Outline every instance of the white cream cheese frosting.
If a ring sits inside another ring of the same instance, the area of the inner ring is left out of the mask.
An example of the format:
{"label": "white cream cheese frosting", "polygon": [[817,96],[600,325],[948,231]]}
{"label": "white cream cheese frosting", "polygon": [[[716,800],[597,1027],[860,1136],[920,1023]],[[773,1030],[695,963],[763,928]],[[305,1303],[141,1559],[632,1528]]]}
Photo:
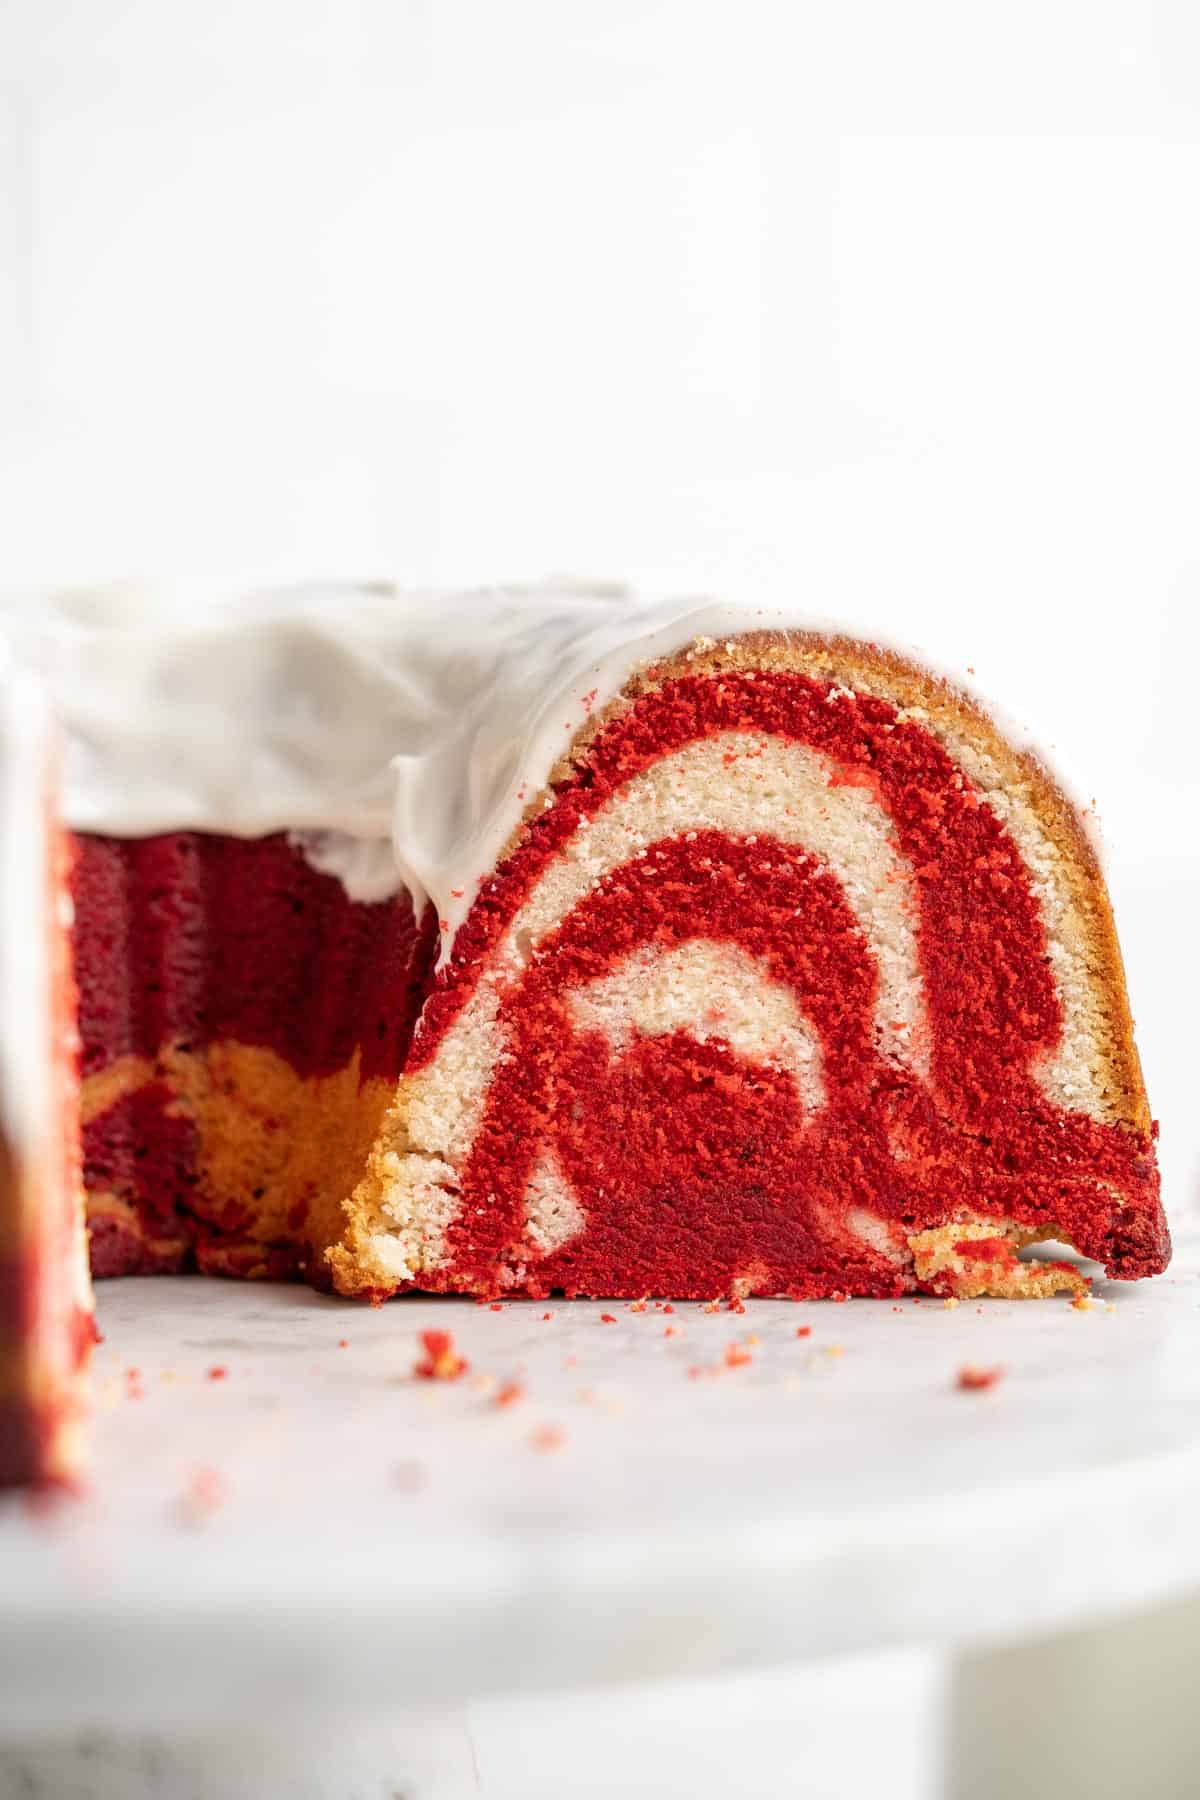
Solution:
{"label": "white cream cheese frosting", "polygon": [[751,629],[838,629],[792,608],[731,606],[686,599],[643,600],[620,588],[562,584],[453,593],[408,592],[386,585],[314,585],[248,593],[174,584],[167,588],[134,586],[0,598],[0,631],[17,659],[41,671],[65,729],[64,810],[72,828],[125,837],[192,828],[248,836],[290,831],[314,866],[339,876],[353,898],[374,901],[407,887],[418,910],[428,898],[436,906],[446,947],[532,798],[587,717],[616,695],[637,665],[674,652],[698,637],[722,638]]}
{"label": "white cream cheese frosting", "polygon": [[0,649],[0,908],[7,927],[0,934],[0,1121],[5,1137],[25,1155],[42,1156],[55,1141],[56,1123],[53,1097],[53,1007],[48,910],[53,901],[50,836],[57,743],[47,703],[39,683],[27,672],[12,668]]}
{"label": "white cream cheese frosting", "polygon": [[16,657],[41,671],[66,730],[64,810],[72,828],[127,837],[188,828],[254,836],[282,830],[294,833],[315,866],[339,875],[355,899],[378,899],[407,886],[419,907],[428,896],[453,930],[536,790],[591,709],[611,699],[635,665],[702,635],[785,621],[747,610],[682,601],[648,602],[613,588],[497,588],[466,594],[410,593],[384,586],[317,586],[225,595],[174,584],[168,589],[127,587],[8,598],[0,604],[0,628]]}

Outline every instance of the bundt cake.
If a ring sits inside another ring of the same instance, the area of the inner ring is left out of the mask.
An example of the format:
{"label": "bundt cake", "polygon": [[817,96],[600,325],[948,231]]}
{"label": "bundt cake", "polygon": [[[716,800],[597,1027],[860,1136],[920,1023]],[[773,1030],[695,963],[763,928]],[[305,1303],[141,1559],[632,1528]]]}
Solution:
{"label": "bundt cake", "polygon": [[401,1290],[606,1296],[1042,1294],[1084,1285],[1077,1263],[1018,1254],[1038,1240],[1060,1240],[1124,1279],[1162,1270],[1169,1254],[1147,1107],[1106,888],[1084,823],[1046,768],[957,686],[897,653],[785,615],[562,589],[419,597],[366,588],[235,596],[84,594],[9,606],[3,620],[18,657],[42,671],[66,730],[65,808],[74,839],[84,1158],[93,1270],[291,1274],[376,1300]]}
{"label": "bundt cake", "polygon": [[0,674],[0,896],[4,925],[0,938],[0,1485],[28,1481],[71,1481],[81,1458],[86,1367],[94,1336],[79,1167],[77,1049],[69,937],[68,840],[55,823],[56,743],[40,689],[34,680],[5,668]]}

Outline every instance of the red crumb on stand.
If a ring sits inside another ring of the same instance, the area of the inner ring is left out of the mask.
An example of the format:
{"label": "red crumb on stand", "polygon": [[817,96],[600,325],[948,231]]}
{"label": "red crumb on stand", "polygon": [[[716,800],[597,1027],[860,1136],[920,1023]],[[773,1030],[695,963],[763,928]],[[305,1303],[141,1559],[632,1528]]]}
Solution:
{"label": "red crumb on stand", "polygon": [[418,1379],[433,1380],[456,1380],[468,1371],[469,1363],[457,1353],[453,1334],[447,1331],[435,1330],[425,1330],[418,1335],[426,1354],[415,1363],[413,1373]]}
{"label": "red crumb on stand", "polygon": [[632,1313],[644,1313],[647,1308],[647,1301],[644,1299],[634,1301],[629,1305],[628,1310]]}
{"label": "red crumb on stand", "polygon": [[607,1324],[618,1322],[615,1316],[609,1313],[602,1313],[600,1316],[600,1321]]}
{"label": "red crumb on stand", "polygon": [[1004,1372],[1000,1366],[985,1367],[970,1364],[961,1366],[956,1375],[956,1384],[959,1389],[970,1391],[979,1391],[991,1388],[1001,1380]]}
{"label": "red crumb on stand", "polygon": [[745,1306],[740,1297],[735,1296],[727,1302],[727,1310],[732,1313],[740,1315],[745,1314],[746,1310]]}
{"label": "red crumb on stand", "polygon": [[514,1381],[503,1384],[494,1397],[493,1404],[497,1409],[507,1409],[524,1398],[526,1391],[521,1383]]}
{"label": "red crumb on stand", "polygon": [[344,1338],[338,1341],[338,1348],[344,1349],[349,1347],[349,1340]]}
{"label": "red crumb on stand", "polygon": [[738,1367],[749,1363],[753,1361],[752,1351],[745,1345],[735,1341],[726,1346],[723,1359],[726,1366],[731,1367]]}
{"label": "red crumb on stand", "polygon": [[808,1325],[796,1327],[795,1334],[797,1338],[805,1338],[811,1335],[812,1327]]}
{"label": "red crumb on stand", "polygon": [[192,1526],[202,1525],[226,1504],[229,1496],[228,1483],[220,1472],[210,1467],[200,1467],[193,1472],[177,1506],[181,1523]]}
{"label": "red crumb on stand", "polygon": [[679,1327],[672,1325],[667,1325],[664,1329],[664,1336],[669,1338],[681,1335]]}
{"label": "red crumb on stand", "polygon": [[546,1322],[552,1320],[555,1315],[553,1311],[548,1311],[542,1314],[542,1322]]}
{"label": "red crumb on stand", "polygon": [[492,1302],[490,1305],[490,1310],[494,1312],[500,1312],[504,1310],[502,1302]]}
{"label": "red crumb on stand", "polygon": [[228,1376],[227,1366],[222,1365],[213,1365],[207,1371],[207,1379],[214,1382],[226,1380]]}
{"label": "red crumb on stand", "polygon": [[543,1425],[532,1433],[531,1442],[533,1447],[541,1451],[553,1451],[561,1448],[565,1441],[565,1432],[561,1427],[552,1425]]}

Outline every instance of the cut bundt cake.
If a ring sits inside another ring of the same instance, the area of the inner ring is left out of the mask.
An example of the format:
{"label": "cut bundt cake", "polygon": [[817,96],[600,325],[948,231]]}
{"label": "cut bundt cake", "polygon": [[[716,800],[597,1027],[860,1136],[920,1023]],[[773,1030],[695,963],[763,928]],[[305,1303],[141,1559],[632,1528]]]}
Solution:
{"label": "cut bundt cake", "polygon": [[69,941],[68,844],[54,823],[55,743],[43,698],[30,676],[0,672],[0,887],[5,925],[0,937],[0,1486],[16,1482],[71,1481],[79,1466],[86,1366],[94,1335],[85,1243],[78,1153],[76,1035]]}
{"label": "cut bundt cake", "polygon": [[1084,1285],[1077,1262],[1020,1254],[1044,1239],[1069,1244],[1119,1278],[1155,1273],[1169,1256],[1147,1107],[1105,884],[1083,822],[1044,766],[958,688],[898,654],[785,616],[556,589],[421,598],[368,588],[242,597],[83,595],[9,612],[10,636],[48,675],[68,730],[67,810],[79,844],[76,888],[86,1170],[94,1268],[288,1274],[376,1299],[400,1290],[616,1296],[1042,1294]]}

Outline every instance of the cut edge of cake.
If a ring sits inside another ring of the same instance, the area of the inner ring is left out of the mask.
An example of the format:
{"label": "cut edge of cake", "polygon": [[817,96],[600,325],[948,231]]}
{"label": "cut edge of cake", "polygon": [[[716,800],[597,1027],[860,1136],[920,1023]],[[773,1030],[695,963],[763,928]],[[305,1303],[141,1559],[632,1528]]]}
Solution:
{"label": "cut edge of cake", "polygon": [[84,1220],[78,1125],[78,1044],[70,948],[69,841],[57,819],[57,740],[41,690],[31,676],[0,670],[0,901],[6,926],[0,940],[0,1483],[70,1484],[77,1480],[86,1450],[87,1368],[95,1332]]}
{"label": "cut edge of cake", "polygon": [[[1011,740],[981,703],[942,676],[897,651],[839,633],[753,630],[718,641],[703,637],[631,673],[619,692],[580,729],[543,786],[529,790],[522,818],[496,867],[502,879],[566,791],[588,779],[592,749],[643,700],[682,678],[753,678],[778,672],[802,675],[826,686],[830,698],[865,696],[895,708],[896,723],[915,721],[935,739],[1017,847],[1044,924],[1046,953],[1064,1018],[1059,1039],[1031,1069],[1047,1099],[1143,1147],[1150,1200],[1129,1222],[1130,1246],[1123,1248],[1121,1199],[1114,1188],[1109,1273],[1134,1276],[1164,1267],[1170,1249],[1153,1173],[1152,1122],[1136,1048],[1119,944],[1096,846],[1078,810],[1038,753]],[[485,878],[480,898],[457,935],[442,973],[442,984],[466,981],[485,996],[476,1042],[450,1045],[443,1082],[431,1084],[425,1065],[403,1076],[363,1179],[346,1205],[346,1234],[328,1254],[335,1285],[343,1292],[381,1297],[409,1286],[526,1288],[523,1268],[513,1280],[512,1264],[472,1283],[453,1268],[444,1248],[459,1207],[465,1148],[455,1135],[466,1090],[476,1122],[497,1062],[510,1054],[497,1031],[498,992],[538,951],[537,940],[508,941],[483,953],[508,965],[470,972],[482,936],[470,919],[488,906],[497,881]],[[1074,1262],[1021,1259],[1019,1251],[1048,1239],[1071,1243],[1075,1234],[1055,1220],[1030,1225],[977,1206],[966,1190],[960,1207],[933,1227],[892,1235],[885,1253],[897,1268],[898,1287],[966,1296],[1032,1297],[1055,1292],[1078,1293],[1088,1284]],[[579,1205],[552,1160],[543,1160],[530,1178],[527,1200],[535,1250],[578,1228]],[[755,1292],[754,1271],[729,1283],[734,1291]],[[869,1216],[864,1223],[865,1242],[877,1228]],[[646,844],[630,844],[630,855],[645,854]],[[427,1012],[415,1044],[430,1028]]]}

